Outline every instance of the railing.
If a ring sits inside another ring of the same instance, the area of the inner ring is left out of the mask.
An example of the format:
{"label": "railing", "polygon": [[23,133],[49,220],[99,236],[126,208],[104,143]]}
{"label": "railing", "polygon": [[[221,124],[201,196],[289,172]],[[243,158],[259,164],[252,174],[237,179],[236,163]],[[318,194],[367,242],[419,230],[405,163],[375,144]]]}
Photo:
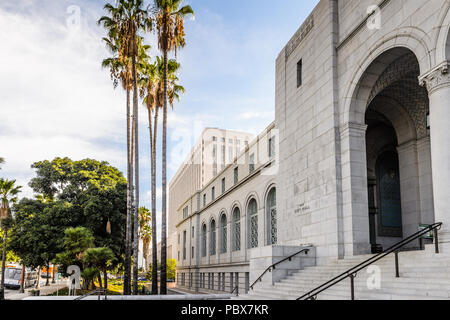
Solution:
{"label": "railing", "polygon": [[102,289],[97,289],[90,292],[82,296],[76,298],[73,300],[81,300],[89,296],[93,295],[98,294],[98,300],[101,300],[101,294],[104,294],[105,298],[106,301],[107,299],[107,289],[101,288]]}
{"label": "railing", "polygon": [[354,285],[354,280],[357,275],[357,273],[372,264],[392,253],[395,253],[395,268],[396,278],[400,277],[399,270],[399,250],[411,242],[420,238],[433,230],[434,243],[435,245],[435,252],[439,254],[438,237],[438,231],[441,227],[443,223],[434,223],[394,245],[383,252],[376,255],[355,266],[321,285],[298,298],[297,300],[316,300],[318,295],[324,291],[350,277],[351,285],[351,300],[355,300]]}
{"label": "railing", "polygon": [[253,290],[254,285],[258,282],[261,282],[263,277],[266,273],[276,269],[276,266],[288,260],[291,261],[293,257],[294,257],[302,253],[306,253],[304,254],[307,255],[310,249],[302,249],[302,250],[270,266],[250,285],[250,289]]}

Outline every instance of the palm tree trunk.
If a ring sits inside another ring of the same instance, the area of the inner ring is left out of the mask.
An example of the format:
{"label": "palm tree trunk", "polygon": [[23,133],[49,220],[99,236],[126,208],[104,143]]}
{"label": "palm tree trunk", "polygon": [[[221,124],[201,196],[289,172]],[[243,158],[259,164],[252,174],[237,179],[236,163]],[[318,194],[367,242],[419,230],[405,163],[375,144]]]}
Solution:
{"label": "palm tree trunk", "polygon": [[102,289],[103,288],[101,274],[99,273],[97,278],[99,282],[99,288]]}
{"label": "palm tree trunk", "polygon": [[41,266],[39,266],[38,269],[37,281],[36,286],[35,288],[38,289],[40,289],[40,285],[41,271]]}
{"label": "palm tree trunk", "polygon": [[124,286],[124,295],[130,295],[131,264],[131,218],[132,214],[131,210],[132,204],[132,187],[133,183],[132,166],[132,154],[131,131],[130,133],[131,128],[130,119],[131,121],[130,94],[130,90],[127,85],[127,204],[126,227],[125,254],[125,259]]}
{"label": "palm tree trunk", "polygon": [[56,283],[55,278],[55,266],[53,263],[52,274],[52,284]]}
{"label": "palm tree trunk", "polygon": [[167,294],[167,260],[166,243],[167,239],[166,230],[166,226],[167,214],[166,210],[167,186],[167,178],[166,174],[167,166],[167,111],[167,69],[168,65],[167,56],[167,50],[164,50],[164,91],[163,122],[162,157],[162,220],[161,243],[161,279],[160,292],[163,296]]}
{"label": "palm tree trunk", "polygon": [[152,144],[152,162],[151,166],[152,176],[152,213],[151,211],[152,219],[152,294],[157,295],[158,293],[158,268],[157,245],[157,225],[156,202],[156,152],[158,125],[158,117],[159,109],[157,106],[155,111],[154,128],[154,132]]}
{"label": "palm tree trunk", "polygon": [[26,285],[26,271],[25,266],[22,261],[22,266],[21,279],[20,288],[19,292],[21,293],[25,293],[24,292]]}
{"label": "palm tree trunk", "polygon": [[46,269],[46,282],[45,286],[50,286],[50,275],[49,271],[50,265],[48,262]]}
{"label": "palm tree trunk", "polygon": [[107,290],[108,286],[107,270],[105,267],[104,272],[104,289]]}
{"label": "palm tree trunk", "polygon": [[[148,108],[149,134],[150,132],[150,149],[151,171],[151,204],[152,208],[151,212],[152,218],[152,261],[153,267],[157,265],[157,254],[156,245],[157,247],[156,238],[156,195],[154,198],[155,187],[156,189],[155,174],[155,168],[154,164],[155,160],[155,145],[153,135],[152,120],[152,112],[151,108]],[[154,295],[158,294],[157,283],[157,272],[154,272],[155,268],[152,271],[152,294]],[[156,126],[154,129],[156,133]],[[157,123],[154,124],[157,126]]]}
{"label": "palm tree trunk", "polygon": [[5,300],[4,292],[5,290],[5,279],[6,255],[6,248],[7,232],[7,228],[4,228],[3,246],[2,255],[2,269],[1,274],[0,293],[0,300]]}
{"label": "palm tree trunk", "polygon": [[133,253],[134,260],[133,267],[133,294],[136,295],[138,294],[138,250],[139,238],[138,234],[139,226],[139,212],[138,214],[139,206],[139,155],[138,132],[138,96],[136,64],[136,57],[134,54],[132,58],[133,78],[133,90],[134,88],[133,97],[133,120],[135,124],[134,129],[135,162],[134,166],[135,174],[135,192],[134,219],[134,230]]}

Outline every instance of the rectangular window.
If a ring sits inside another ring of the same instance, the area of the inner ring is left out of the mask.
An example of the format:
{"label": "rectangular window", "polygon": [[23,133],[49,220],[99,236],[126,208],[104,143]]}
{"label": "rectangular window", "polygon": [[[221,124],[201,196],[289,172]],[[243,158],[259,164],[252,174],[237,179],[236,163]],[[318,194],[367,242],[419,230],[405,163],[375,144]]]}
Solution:
{"label": "rectangular window", "polygon": [[193,226],[192,228],[192,238],[196,237],[195,236],[195,231],[194,233],[195,230]]}
{"label": "rectangular window", "polygon": [[225,178],[223,178],[222,181],[222,194],[226,193],[225,192],[225,186],[226,188],[225,183]]}
{"label": "rectangular window", "polygon": [[231,164],[233,161],[233,147],[231,146],[230,145],[228,149],[229,157],[229,163]]}
{"label": "rectangular window", "polygon": [[217,137],[213,136],[212,139],[214,142],[217,141]]}
{"label": "rectangular window", "polygon": [[234,184],[236,185],[238,182],[238,168],[237,166],[234,170]]}
{"label": "rectangular window", "polygon": [[272,159],[275,155],[275,137],[271,137],[269,140],[268,147],[268,154],[270,159]]}
{"label": "rectangular window", "polygon": [[192,246],[191,249],[191,257],[193,260],[194,256],[194,246]]}
{"label": "rectangular window", "polygon": [[226,161],[226,150],[225,145],[222,145],[222,170],[224,169]]}
{"label": "rectangular window", "polygon": [[206,194],[204,194],[203,197],[203,207],[207,206],[206,205]]}
{"label": "rectangular window", "polygon": [[186,231],[184,231],[183,234],[183,260],[186,260],[186,239],[187,241],[186,236]]}
{"label": "rectangular window", "polygon": [[250,155],[249,171],[251,174],[255,169],[255,155],[253,154]]}
{"label": "rectangular window", "polygon": [[215,199],[215,187],[212,187],[211,194],[212,201],[216,200]]}
{"label": "rectangular window", "polygon": [[302,60],[300,60],[297,64],[297,87],[298,89],[301,85],[302,87]]}
{"label": "rectangular window", "polygon": [[183,210],[183,219],[186,219],[188,216],[188,207],[185,207]]}

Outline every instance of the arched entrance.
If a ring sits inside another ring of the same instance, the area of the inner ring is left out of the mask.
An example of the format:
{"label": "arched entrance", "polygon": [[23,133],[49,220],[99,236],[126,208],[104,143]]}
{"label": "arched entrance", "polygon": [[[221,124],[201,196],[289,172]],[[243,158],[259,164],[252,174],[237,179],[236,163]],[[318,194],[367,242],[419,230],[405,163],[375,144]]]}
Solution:
{"label": "arched entrance", "polygon": [[[419,84],[420,69],[418,60],[411,50],[399,47],[387,51],[378,56],[367,69],[360,81],[357,96],[361,105],[363,96],[365,109],[358,112],[364,112],[364,120],[366,127],[360,126],[361,137],[364,137],[367,188],[368,238],[371,252],[378,252],[389,247],[417,231],[420,225],[434,222],[433,196],[430,143],[430,136],[427,124],[427,116],[429,112],[429,102],[427,90]],[[409,249],[419,248],[419,241],[409,244]]]}

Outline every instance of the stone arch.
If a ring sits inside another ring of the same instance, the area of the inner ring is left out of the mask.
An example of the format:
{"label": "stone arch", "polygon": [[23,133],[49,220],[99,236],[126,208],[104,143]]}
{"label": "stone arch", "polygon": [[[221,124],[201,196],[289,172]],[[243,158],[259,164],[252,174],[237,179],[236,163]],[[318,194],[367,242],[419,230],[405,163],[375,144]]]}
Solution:
{"label": "stone arch", "polygon": [[440,25],[439,32],[436,43],[436,63],[439,64],[445,61],[450,61],[450,1],[446,1],[441,10],[442,14],[440,20],[439,19]]}
{"label": "stone arch", "polygon": [[230,208],[230,210],[231,216],[234,211],[236,207],[239,208],[240,211],[242,211],[242,206],[240,202],[241,201],[235,200],[232,204]]}
{"label": "stone arch", "polygon": [[[391,98],[387,97],[377,97],[375,101],[377,106],[373,110],[382,114],[389,122],[392,125],[396,132],[398,140],[398,144],[401,145],[412,140],[416,139],[418,135],[416,126],[409,114],[398,102]],[[424,119],[426,119],[426,115],[424,115]]]}
{"label": "stone arch", "polygon": [[[242,210],[240,206],[241,205],[235,204],[232,208],[230,215],[231,229],[231,240],[232,242],[231,251],[240,251],[241,249],[242,235],[241,237],[242,229]],[[238,218],[237,220],[237,216],[238,214]]]}
{"label": "stone arch", "polygon": [[[344,218],[353,221],[343,226],[345,255],[362,254],[388,246],[392,242],[399,241],[397,234],[388,235],[384,224],[378,224],[373,218],[379,208],[371,205],[379,192],[378,175],[374,174],[375,161],[384,146],[376,137],[392,145],[393,151],[397,152],[404,169],[400,168],[401,188],[403,195],[401,201],[406,204],[401,213],[407,215],[402,231],[409,235],[423,219],[424,210],[420,198],[424,194],[428,197],[419,187],[424,181],[421,177],[428,177],[430,173],[426,167],[417,168],[418,157],[430,152],[419,146],[418,140],[429,137],[426,122],[429,101],[427,90],[419,85],[419,76],[431,68],[435,57],[429,54],[429,36],[418,37],[421,31],[417,30],[409,34],[398,34],[385,38],[373,47],[358,67],[352,82],[348,88],[348,94],[344,104],[344,113],[341,124],[343,181],[342,186],[347,201],[343,205]],[[377,230],[378,226],[383,226],[382,232]],[[423,169],[423,174],[416,174]]]}
{"label": "stone arch", "polygon": [[219,220],[221,215],[222,217],[223,213],[227,218],[228,220],[228,213],[226,209],[224,208],[223,208],[219,210]]}
{"label": "stone arch", "polygon": [[258,208],[259,211],[260,207],[260,203],[258,195],[256,192],[251,192],[246,196],[245,205],[245,211],[246,213],[247,209],[249,203],[252,199],[253,198],[256,200]]}
{"label": "stone arch", "polygon": [[[264,216],[266,220],[265,226],[266,238],[266,245],[273,245],[277,244],[278,240],[277,231],[277,205],[276,201],[277,197],[276,198],[277,191],[276,184],[272,183],[267,187],[264,198],[264,206],[265,210]],[[270,203],[270,201],[274,201],[274,204]],[[270,199],[271,195],[275,198]]]}
{"label": "stone arch", "polygon": [[419,64],[420,75],[431,69],[434,58],[430,55],[429,44],[431,41],[428,36],[421,29],[406,27],[397,30],[389,34],[372,47],[367,55],[362,59],[354,73],[354,76],[348,88],[344,103],[344,114],[341,120],[341,125],[348,123],[352,123],[363,124],[365,111],[369,99],[376,82],[381,74],[386,69],[384,67],[389,65],[397,58],[406,52],[410,51],[414,54]]}
{"label": "stone arch", "polygon": [[259,216],[258,212],[260,208],[258,200],[255,196],[250,196],[246,204],[245,210],[246,214],[247,226],[247,236],[248,240],[247,244],[248,248],[255,248],[259,246],[259,236],[260,232],[259,227]]}

